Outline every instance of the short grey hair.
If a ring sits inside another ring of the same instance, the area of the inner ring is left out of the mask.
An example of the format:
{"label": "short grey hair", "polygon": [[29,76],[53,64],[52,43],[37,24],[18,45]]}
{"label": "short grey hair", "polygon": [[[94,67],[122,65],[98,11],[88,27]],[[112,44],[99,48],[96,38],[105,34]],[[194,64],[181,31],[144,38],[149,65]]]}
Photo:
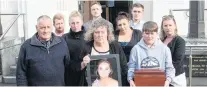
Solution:
{"label": "short grey hair", "polygon": [[113,41],[114,41],[114,35],[112,31],[112,29],[110,29],[108,21],[104,19],[98,19],[94,21],[93,21],[91,25],[91,27],[90,25],[88,30],[87,28],[87,32],[85,34],[85,38],[83,38],[87,41],[92,41],[93,39],[93,34],[97,28],[102,27],[106,27],[107,29],[107,39],[109,43]]}
{"label": "short grey hair", "polygon": [[41,19],[47,19],[51,20],[51,18],[49,16],[45,15],[40,15],[42,16],[38,17],[37,22],[37,26],[39,24]]}

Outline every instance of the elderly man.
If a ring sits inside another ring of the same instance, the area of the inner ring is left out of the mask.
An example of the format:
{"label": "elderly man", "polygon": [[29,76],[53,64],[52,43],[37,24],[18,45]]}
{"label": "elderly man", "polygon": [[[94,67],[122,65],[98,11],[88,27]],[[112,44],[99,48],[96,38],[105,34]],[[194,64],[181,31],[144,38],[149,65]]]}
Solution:
{"label": "elderly man", "polygon": [[52,22],[51,18],[45,15],[38,17],[36,27],[37,33],[31,38],[25,41],[22,45],[20,49],[19,58],[17,66],[16,78],[18,86],[22,85],[33,86],[63,86],[65,85],[64,78],[65,69],[68,68],[69,62],[69,51],[66,43],[64,39],[60,37],[56,37],[52,32]]}

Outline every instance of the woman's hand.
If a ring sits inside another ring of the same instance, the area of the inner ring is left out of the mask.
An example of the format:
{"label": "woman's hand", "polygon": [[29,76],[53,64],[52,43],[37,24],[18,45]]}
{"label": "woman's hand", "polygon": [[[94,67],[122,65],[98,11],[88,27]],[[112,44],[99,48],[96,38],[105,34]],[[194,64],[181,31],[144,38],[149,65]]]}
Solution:
{"label": "woman's hand", "polygon": [[81,63],[81,69],[84,69],[90,61],[90,59],[88,55],[86,55],[83,59],[83,61]]}

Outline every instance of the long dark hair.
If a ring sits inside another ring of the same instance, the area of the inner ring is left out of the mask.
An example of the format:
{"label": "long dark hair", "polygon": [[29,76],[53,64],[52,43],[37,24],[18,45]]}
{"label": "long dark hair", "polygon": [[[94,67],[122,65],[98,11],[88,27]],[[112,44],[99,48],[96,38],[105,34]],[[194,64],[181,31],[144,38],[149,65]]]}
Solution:
{"label": "long dark hair", "polygon": [[106,60],[101,60],[98,62],[97,71],[96,69],[97,79],[100,79],[100,76],[98,72],[98,68],[101,63],[105,63],[109,64],[109,67],[111,71],[109,74],[109,77],[112,77],[113,72],[112,67],[110,62]]}

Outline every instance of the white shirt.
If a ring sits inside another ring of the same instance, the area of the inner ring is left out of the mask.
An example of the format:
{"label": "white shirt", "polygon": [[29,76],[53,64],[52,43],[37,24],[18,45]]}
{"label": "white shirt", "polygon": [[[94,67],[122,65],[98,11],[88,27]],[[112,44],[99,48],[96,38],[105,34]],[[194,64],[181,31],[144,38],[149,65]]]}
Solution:
{"label": "white shirt", "polygon": [[133,20],[130,21],[130,26],[134,29],[136,29],[142,31],[143,25],[145,22],[145,21],[140,20],[140,22],[136,24],[135,25]]}

